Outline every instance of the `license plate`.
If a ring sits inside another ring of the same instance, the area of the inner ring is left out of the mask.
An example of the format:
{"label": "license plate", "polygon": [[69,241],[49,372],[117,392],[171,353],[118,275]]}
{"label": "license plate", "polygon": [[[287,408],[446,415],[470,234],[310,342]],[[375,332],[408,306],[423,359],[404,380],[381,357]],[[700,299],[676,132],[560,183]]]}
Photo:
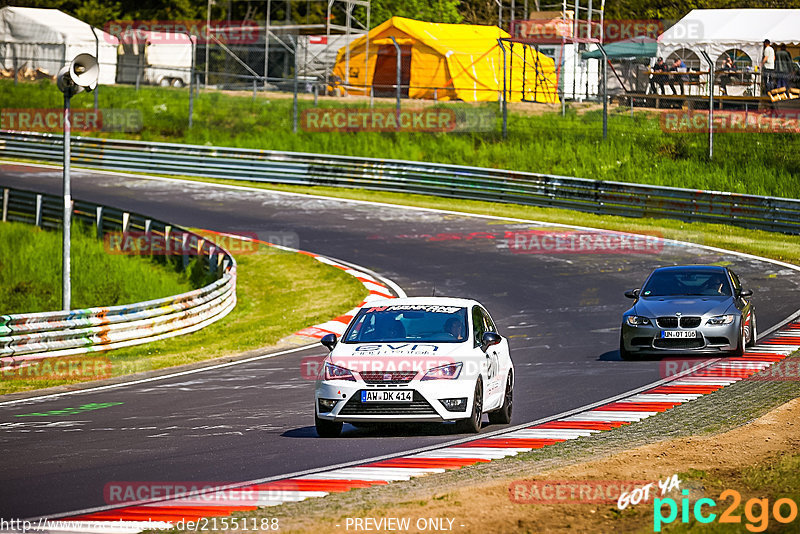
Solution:
{"label": "license plate", "polygon": [[689,331],[662,331],[660,336],[664,339],[678,339],[689,338],[693,339],[699,337],[699,331],[687,330]]}
{"label": "license plate", "polygon": [[365,391],[361,390],[361,402],[384,402],[405,403],[412,402],[413,398],[413,391],[408,390],[388,391],[384,390],[372,391]]}

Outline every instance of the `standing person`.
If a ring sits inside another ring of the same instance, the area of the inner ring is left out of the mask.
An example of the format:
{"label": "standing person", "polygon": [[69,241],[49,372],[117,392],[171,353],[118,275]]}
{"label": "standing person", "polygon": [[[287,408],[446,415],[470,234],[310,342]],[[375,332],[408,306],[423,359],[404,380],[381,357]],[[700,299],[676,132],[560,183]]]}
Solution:
{"label": "standing person", "polygon": [[775,66],[775,52],[771,45],[770,39],[764,39],[764,48],[760,64],[762,71],[762,77],[763,91],[767,92],[773,88],[773,81]]}
{"label": "standing person", "polygon": [[659,57],[652,69],[653,74],[652,74],[649,82],[651,94],[659,94],[656,85],[660,88],[660,94],[665,94],[665,74],[655,74],[658,73],[662,73],[667,71],[667,66],[664,62],[663,58]]}
{"label": "standing person", "polygon": [[721,91],[723,95],[728,96],[727,85],[731,82],[732,78],[731,74],[726,74],[736,70],[733,60],[731,56],[727,56],[720,71],[726,72],[720,78]]}
{"label": "standing person", "polygon": [[781,44],[778,50],[775,54],[775,67],[776,87],[780,88],[781,87],[789,88],[789,78],[792,71],[793,62],[785,44]]}
{"label": "standing person", "polygon": [[[684,95],[684,75],[678,74],[669,76],[669,85],[674,95],[678,94],[673,84],[673,80],[677,80],[681,90],[681,95]],[[670,71],[675,72],[686,72],[686,65],[681,58],[676,58],[673,63]]]}

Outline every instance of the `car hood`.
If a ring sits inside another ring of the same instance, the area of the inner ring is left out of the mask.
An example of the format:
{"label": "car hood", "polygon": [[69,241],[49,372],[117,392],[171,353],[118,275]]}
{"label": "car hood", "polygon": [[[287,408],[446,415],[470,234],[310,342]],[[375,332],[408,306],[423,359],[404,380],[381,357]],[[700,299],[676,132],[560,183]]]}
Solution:
{"label": "car hood", "polygon": [[686,316],[722,315],[728,313],[733,306],[733,297],[700,297],[682,296],[680,297],[642,297],[634,305],[633,314],[650,317],[673,316],[677,313]]}
{"label": "car hood", "polygon": [[367,343],[349,344],[339,343],[327,358],[326,361],[353,371],[423,371],[443,365],[456,362],[463,361],[465,355],[469,353],[471,346],[467,343],[421,343],[396,342],[392,343]]}

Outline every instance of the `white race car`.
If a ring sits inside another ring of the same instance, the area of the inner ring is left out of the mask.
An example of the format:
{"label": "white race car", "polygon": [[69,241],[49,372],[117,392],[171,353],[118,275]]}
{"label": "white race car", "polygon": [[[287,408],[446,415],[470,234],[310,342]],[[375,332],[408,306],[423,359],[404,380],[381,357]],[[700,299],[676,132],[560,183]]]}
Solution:
{"label": "white race car", "polygon": [[507,340],[498,334],[493,320],[481,304],[469,299],[434,297],[417,297],[370,302],[362,307],[350,323],[341,341],[333,334],[325,335],[321,341],[331,352],[324,360],[315,390],[315,427],[320,437],[337,437],[341,432],[343,423],[362,424],[405,422],[456,422],[457,431],[475,433],[480,430],[483,414],[488,413],[490,423],[507,424],[511,419],[514,379],[513,368]]}

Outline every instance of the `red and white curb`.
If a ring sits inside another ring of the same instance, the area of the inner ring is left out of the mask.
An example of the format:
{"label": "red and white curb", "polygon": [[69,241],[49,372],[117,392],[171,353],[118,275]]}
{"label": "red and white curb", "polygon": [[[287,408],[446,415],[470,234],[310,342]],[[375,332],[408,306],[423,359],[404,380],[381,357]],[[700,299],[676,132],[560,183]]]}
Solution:
{"label": "red and white curb", "polygon": [[117,532],[136,532],[144,529],[167,528],[176,522],[227,516],[235,512],[253,511],[262,506],[274,506],[352,489],[381,485],[495,460],[570,440],[593,435],[641,420],[698,398],[763,371],[800,348],[800,322],[796,319],[745,352],[744,357],[720,359],[704,366],[700,365],[614,400],[544,422],[487,434],[440,447],[399,456],[369,460],[361,464],[333,468],[274,481],[245,483],[183,498],[151,502],[79,515],[61,520],[77,522],[68,531]]}
{"label": "red and white curb", "polygon": [[338,336],[343,335],[347,326],[360,307],[369,302],[382,299],[395,298],[390,289],[375,277],[362,271],[343,264],[327,257],[304,251],[297,251],[315,259],[320,262],[339,269],[359,280],[368,291],[368,296],[356,307],[344,314],[329,321],[302,329],[293,335],[297,336],[314,339],[318,339],[332,332]]}
{"label": "red and white curb", "polygon": [[385,282],[357,267],[311,252],[295,249],[245,236],[208,230],[201,230],[204,232],[261,244],[277,248],[286,251],[299,253],[311,257],[324,264],[340,269],[349,275],[354,277],[360,281],[368,291],[367,297],[356,307],[342,315],[320,324],[307,327],[293,334],[288,338],[299,338],[303,341],[309,341],[305,338],[317,340],[331,332],[341,337],[352,318],[358,311],[360,307],[369,302],[377,300],[396,298],[392,291],[400,296],[406,296],[400,287],[393,284],[392,289],[387,287],[389,280]]}

